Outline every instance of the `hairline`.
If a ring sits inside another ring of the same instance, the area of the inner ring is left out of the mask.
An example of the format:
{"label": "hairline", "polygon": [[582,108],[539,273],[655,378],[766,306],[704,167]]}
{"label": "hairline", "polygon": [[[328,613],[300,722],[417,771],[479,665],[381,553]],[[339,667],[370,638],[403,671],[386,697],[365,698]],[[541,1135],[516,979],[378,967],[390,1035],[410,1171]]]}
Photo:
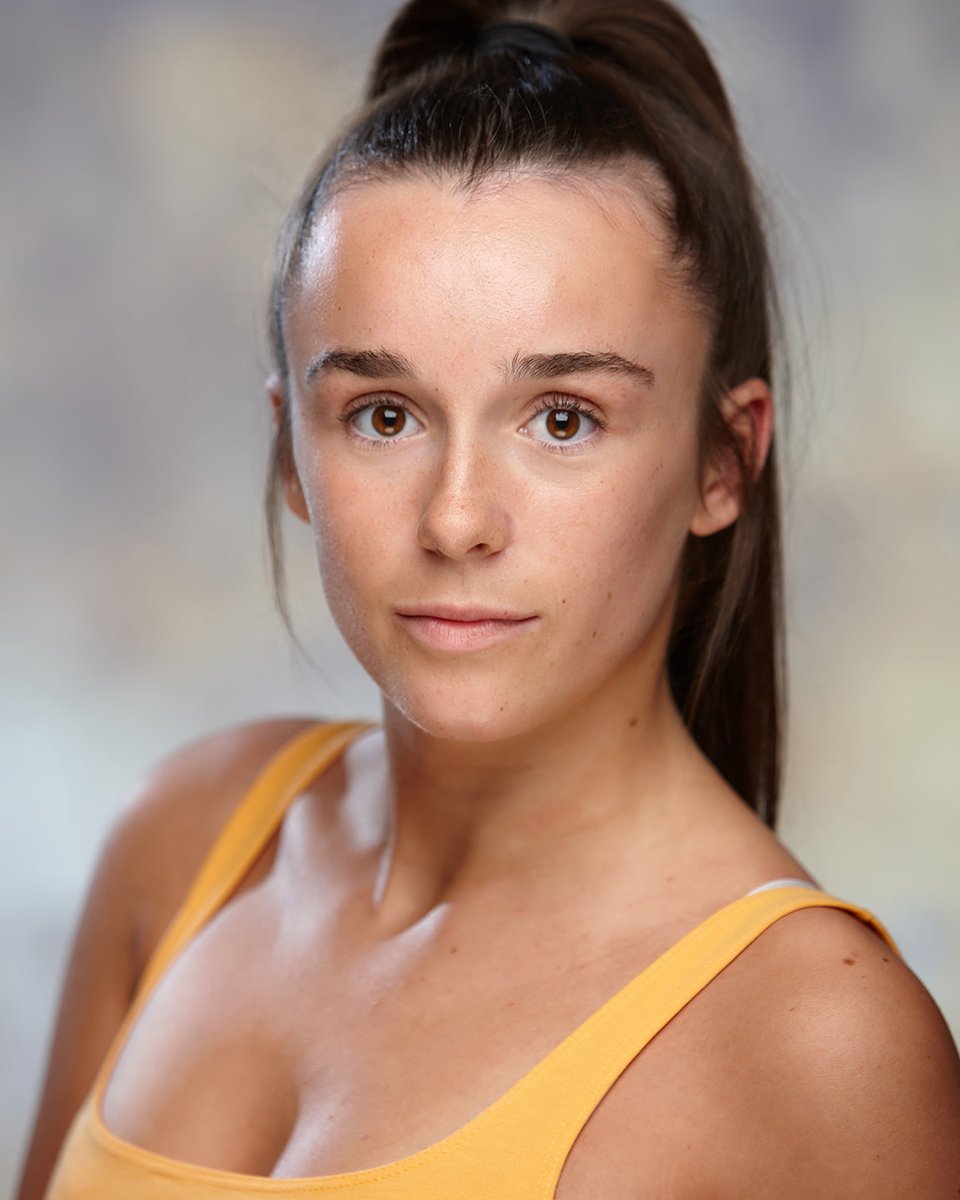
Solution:
{"label": "hairline", "polygon": [[665,174],[656,160],[627,151],[620,155],[570,162],[531,158],[472,170],[422,162],[381,162],[335,157],[321,176],[303,212],[293,252],[280,281],[284,311],[291,286],[298,282],[306,250],[320,216],[341,196],[362,187],[385,185],[401,179],[420,179],[448,187],[472,201],[524,179],[541,179],[595,201],[606,221],[615,223],[608,203],[612,188],[627,201],[631,213],[664,249],[661,267],[668,281],[676,287],[686,303],[712,326],[714,314],[692,276],[689,262],[675,244],[671,245],[673,193]]}

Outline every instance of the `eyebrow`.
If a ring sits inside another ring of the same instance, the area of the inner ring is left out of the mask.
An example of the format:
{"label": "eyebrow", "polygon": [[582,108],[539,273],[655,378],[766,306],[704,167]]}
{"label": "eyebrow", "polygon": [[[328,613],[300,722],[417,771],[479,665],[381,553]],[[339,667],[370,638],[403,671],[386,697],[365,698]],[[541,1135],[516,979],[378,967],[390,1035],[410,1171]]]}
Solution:
{"label": "eyebrow", "polygon": [[414,378],[416,374],[413,364],[405,356],[385,350],[355,350],[344,347],[335,347],[313,358],[307,367],[304,380],[309,384],[317,375],[336,370],[352,373],[364,378],[375,379],[390,377]]}
{"label": "eyebrow", "polygon": [[[551,354],[518,354],[502,369],[506,382],[533,379],[539,380],[574,374],[613,374],[627,376],[649,387],[655,383],[655,375],[651,369],[612,351],[577,351]],[[416,378],[417,372],[412,362],[404,355],[386,350],[357,350],[344,347],[335,347],[315,356],[306,367],[305,380],[308,385],[319,375],[336,370],[347,372],[369,379],[398,378]]]}
{"label": "eyebrow", "polygon": [[515,355],[505,373],[508,379],[518,380],[529,379],[545,379],[563,375],[599,373],[623,375],[637,380],[651,387],[655,380],[653,371],[647,367],[632,361],[615,352],[576,351],[564,353]]}

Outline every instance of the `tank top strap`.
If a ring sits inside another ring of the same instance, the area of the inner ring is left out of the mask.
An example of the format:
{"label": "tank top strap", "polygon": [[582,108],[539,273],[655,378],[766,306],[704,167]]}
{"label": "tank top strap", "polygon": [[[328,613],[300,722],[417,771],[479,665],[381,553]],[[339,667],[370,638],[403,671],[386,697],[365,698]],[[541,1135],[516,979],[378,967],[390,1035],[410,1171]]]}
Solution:
{"label": "tank top strap", "polygon": [[552,1195],[569,1152],[585,1123],[620,1074],[663,1027],[767,928],[789,913],[805,908],[826,907],[848,911],[875,930],[900,955],[887,929],[867,910],[819,891],[793,884],[747,895],[724,907],[674,944],[582,1024],[522,1081],[522,1103],[510,1104],[510,1137],[522,1157],[524,1146],[543,1146],[545,1128],[552,1131],[540,1165],[537,1195]]}
{"label": "tank top strap", "polygon": [[254,862],[277,828],[290,804],[338,755],[359,733],[376,726],[373,722],[352,721],[348,722],[317,723],[288,741],[271,757],[220,832],[202,864],[183,902],[174,915],[143,971],[134,1000],[148,993],[178,952],[229,897]]}

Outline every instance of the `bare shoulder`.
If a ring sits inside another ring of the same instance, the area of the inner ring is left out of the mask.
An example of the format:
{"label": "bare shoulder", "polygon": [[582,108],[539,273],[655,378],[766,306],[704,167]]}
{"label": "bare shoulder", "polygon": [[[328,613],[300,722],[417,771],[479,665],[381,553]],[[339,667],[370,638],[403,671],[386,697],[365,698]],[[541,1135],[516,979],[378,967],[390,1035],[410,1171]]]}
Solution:
{"label": "bare shoulder", "polygon": [[267,760],[284,742],[315,722],[312,718],[273,719],[240,726],[199,739],[167,756],[150,771],[121,810],[104,840],[74,935],[48,1055],[47,1067],[18,1191],[19,1200],[37,1200],[44,1195],[52,1167],[68,1127],[88,1091],[127,1009],[146,961],[221,827]]}
{"label": "bare shoulder", "polygon": [[136,881],[132,906],[137,915],[135,958],[141,968],[196,874],[219,832],[268,761],[285,743],[316,723],[317,718],[289,717],[249,722],[211,733],[182,746],[156,763],[132,792],[110,831],[104,853],[122,859]]}
{"label": "bare shoulder", "polygon": [[810,908],[784,917],[760,937],[734,973],[732,995],[748,1003],[735,1027],[738,1105],[741,1123],[752,1112],[754,1123],[751,1141],[767,1195],[828,1195],[835,1198],[952,1197],[960,1196],[960,1059],[946,1023],[930,995],[901,959],[878,935],[848,912]]}

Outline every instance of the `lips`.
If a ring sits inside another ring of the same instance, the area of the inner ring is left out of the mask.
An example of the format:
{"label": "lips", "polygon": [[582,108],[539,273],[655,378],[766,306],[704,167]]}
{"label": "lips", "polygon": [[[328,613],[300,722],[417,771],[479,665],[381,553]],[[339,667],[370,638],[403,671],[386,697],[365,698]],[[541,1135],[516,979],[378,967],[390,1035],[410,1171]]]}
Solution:
{"label": "lips", "polygon": [[431,604],[407,611],[397,610],[397,618],[409,635],[422,645],[437,653],[460,653],[491,649],[522,637],[526,631],[537,626],[538,617],[487,607]]}
{"label": "lips", "polygon": [[431,617],[443,620],[462,622],[498,621],[506,622],[528,620],[535,614],[523,613],[495,607],[438,603],[397,608],[398,615],[413,617]]}

